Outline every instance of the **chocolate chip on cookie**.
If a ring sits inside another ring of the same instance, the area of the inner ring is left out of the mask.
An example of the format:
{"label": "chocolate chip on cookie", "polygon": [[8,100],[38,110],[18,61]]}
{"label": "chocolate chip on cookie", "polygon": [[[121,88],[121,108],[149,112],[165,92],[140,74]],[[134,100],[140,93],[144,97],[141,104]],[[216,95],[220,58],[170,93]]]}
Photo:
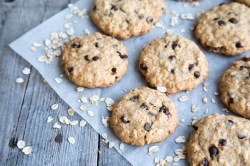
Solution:
{"label": "chocolate chip on cookie", "polygon": [[94,0],[92,10],[90,10],[89,16],[94,24],[101,30],[106,34],[115,37],[122,39],[127,39],[131,37],[140,35],[144,34],[150,30],[153,26],[159,19],[162,14],[165,7],[165,0],[144,1],[138,0],[130,1],[122,0],[124,1],[116,0],[108,0],[110,1],[102,0]]}
{"label": "chocolate chip on cookie", "polygon": [[160,92],[156,90],[145,87],[141,88],[133,89],[122,97],[118,102],[114,104],[110,121],[110,125],[113,129],[115,134],[120,140],[129,144],[136,145],[142,145],[161,141],[171,134],[176,128],[178,123],[178,119],[176,109],[173,103],[165,94]]}
{"label": "chocolate chip on cookie", "polygon": [[[72,82],[80,86],[91,88],[104,87],[109,86],[120,80],[127,70],[128,63],[127,56],[127,52],[125,47],[122,43],[115,39],[99,33],[95,33],[93,34],[75,38],[68,42],[63,49],[62,62],[63,67],[66,75]],[[119,52],[121,56],[117,56],[117,52]]]}
{"label": "chocolate chip on cookie", "polygon": [[180,91],[189,90],[193,89],[206,79],[208,75],[208,63],[205,56],[194,42],[182,37],[174,35],[170,35],[155,40],[150,43],[144,47],[140,55],[139,60],[139,64],[138,66],[141,73],[145,76],[146,80],[152,87],[156,88],[162,86],[166,87],[167,93],[172,94]]}

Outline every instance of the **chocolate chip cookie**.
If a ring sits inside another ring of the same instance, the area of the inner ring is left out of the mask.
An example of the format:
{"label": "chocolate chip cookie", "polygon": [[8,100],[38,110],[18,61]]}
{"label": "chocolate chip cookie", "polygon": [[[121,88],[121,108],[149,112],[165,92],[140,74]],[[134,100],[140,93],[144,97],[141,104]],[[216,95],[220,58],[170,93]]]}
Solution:
{"label": "chocolate chip cookie", "polygon": [[145,33],[149,31],[152,27],[158,20],[162,14],[165,7],[165,3],[164,0],[107,0],[95,0],[89,14],[91,19],[96,26],[105,33],[114,37],[117,37],[121,39],[127,39],[131,37],[140,35]]}
{"label": "chocolate chip cookie", "polygon": [[244,117],[249,118],[250,118],[250,56],[246,57],[244,57],[238,60],[232,64],[230,68],[225,71],[222,76],[220,82],[220,96],[222,101],[226,106],[228,108],[232,111]]}
{"label": "chocolate chip cookie", "polygon": [[145,76],[146,80],[151,86],[156,88],[161,86],[166,87],[167,93],[172,94],[181,91],[186,90],[190,90],[199,85],[203,80],[207,78],[208,74],[208,63],[206,58],[195,43],[189,40],[179,36],[174,35],[170,35],[157,39],[153,41],[149,44],[144,47],[141,53],[139,60],[139,69],[144,76]]}
{"label": "chocolate chip cookie", "polygon": [[223,4],[216,6],[210,10],[202,14],[199,19],[196,25],[195,32],[196,37],[205,48],[209,51],[222,54],[229,56],[234,56],[238,54],[242,53],[246,51],[250,48],[250,36],[249,38],[250,30],[250,19],[249,14],[250,16],[250,11],[249,7],[239,3],[233,2],[234,3]]}
{"label": "chocolate chip cookie", "polygon": [[190,166],[249,166],[250,164],[250,121],[246,119],[234,116],[227,116],[218,114],[214,114],[206,117],[196,123],[194,127],[196,130],[192,135],[189,142],[187,146],[187,151],[188,159]]}
{"label": "chocolate chip cookie", "polygon": [[250,6],[250,0],[235,0],[241,3],[243,3],[247,5],[248,6]]}
{"label": "chocolate chip cookie", "polygon": [[64,48],[63,47],[62,63],[66,76],[74,83],[78,85],[90,88],[105,87],[109,86],[120,80],[127,70],[128,62],[128,57],[127,52],[125,47],[122,43],[115,39],[105,35],[98,33],[93,34],[75,38],[66,44]]}
{"label": "chocolate chip cookie", "polygon": [[126,94],[114,105],[111,118],[110,119],[110,125],[113,129],[117,137],[122,141],[132,145],[142,145],[161,141],[171,134],[174,131],[178,124],[178,119],[176,109],[172,101],[165,94],[160,92],[156,90],[145,87],[134,89]]}

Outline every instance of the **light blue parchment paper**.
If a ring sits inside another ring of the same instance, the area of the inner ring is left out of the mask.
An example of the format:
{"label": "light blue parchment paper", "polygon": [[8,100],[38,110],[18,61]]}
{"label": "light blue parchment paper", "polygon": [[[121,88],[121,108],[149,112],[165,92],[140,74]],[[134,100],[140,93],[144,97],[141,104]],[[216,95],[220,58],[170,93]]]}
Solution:
{"label": "light blue parchment paper", "polygon": [[[144,35],[127,40],[122,42],[126,45],[129,57],[129,66],[128,71],[122,80],[110,87],[101,89],[87,89],[80,93],[75,91],[76,86],[70,82],[64,77],[63,82],[59,84],[55,82],[55,78],[59,77],[63,72],[60,65],[60,59],[56,58],[52,64],[48,65],[37,61],[38,56],[45,54],[43,50],[39,49],[35,52],[31,51],[30,48],[34,42],[43,41],[49,37],[51,32],[56,31],[65,31],[63,25],[69,21],[64,19],[65,14],[69,14],[70,10],[67,8],[46,21],[19,38],[9,45],[12,49],[25,59],[40,72],[43,77],[56,92],[69,106],[73,108],[100,134],[104,133],[108,133],[108,141],[115,141],[115,147],[119,153],[125,157],[130,163],[136,166],[143,165],[143,166],[154,165],[154,157],[164,158],[167,156],[175,156],[174,150],[186,144],[176,144],[175,140],[178,136],[183,135],[188,139],[193,129],[189,125],[192,121],[192,117],[196,115],[198,119],[208,115],[204,113],[206,108],[209,110],[209,114],[216,113],[226,113],[222,111],[223,107],[218,97],[213,94],[217,91],[219,78],[224,70],[235,60],[244,55],[231,58],[206,52],[205,50],[201,48],[204,52],[208,60],[210,70],[208,79],[205,81],[210,84],[207,86],[208,92],[204,92],[202,84],[188,93],[182,92],[170,96],[177,108],[178,112],[179,120],[184,119],[180,124],[173,134],[162,142],[140,147],[125,144],[125,151],[119,150],[120,141],[116,138],[111,129],[105,128],[101,122],[101,117],[109,116],[110,112],[106,110],[105,104],[101,103],[95,106],[89,104],[85,104],[88,110],[92,110],[96,116],[90,117],[86,112],[80,110],[78,106],[83,105],[77,101],[82,96],[90,97],[94,95],[98,95],[102,97],[110,97],[116,101],[125,93],[122,89],[130,90],[130,89],[146,85],[144,79],[137,69],[138,56],[143,46],[154,39],[164,35],[162,28],[155,28],[148,33]],[[171,1],[166,1],[168,9],[172,9],[180,14],[190,13],[194,14],[200,10],[207,10],[220,3],[228,1],[222,0],[203,0],[198,7],[193,7],[187,3]],[[195,25],[195,21],[183,20],[179,19],[178,24],[173,27],[170,24],[170,18],[174,15],[168,14],[164,14],[159,21],[164,23],[165,30],[172,29],[174,33],[184,36],[196,42],[190,27]],[[83,35],[83,29],[86,28],[92,33],[98,31],[93,25],[89,19],[81,19],[75,16],[73,19],[79,22],[73,25],[77,36]],[[89,9],[93,0],[81,0],[75,4],[81,8]],[[154,145],[160,146],[160,151],[150,156],[148,154],[148,148]],[[185,102],[179,102],[178,97],[186,95],[190,98]],[[191,107],[193,104],[198,105],[199,109],[194,113],[191,112]],[[208,103],[204,105],[201,101],[203,97],[207,97]],[[188,165],[186,160],[181,160],[178,165]],[[216,103],[214,104],[210,101],[213,97]],[[185,28],[185,32],[180,31]]]}

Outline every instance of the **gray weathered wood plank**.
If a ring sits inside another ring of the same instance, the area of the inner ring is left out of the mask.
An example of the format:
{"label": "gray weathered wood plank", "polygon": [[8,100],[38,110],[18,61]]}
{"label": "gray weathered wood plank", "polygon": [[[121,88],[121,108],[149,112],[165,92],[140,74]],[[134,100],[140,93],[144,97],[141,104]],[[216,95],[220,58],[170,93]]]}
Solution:
{"label": "gray weathered wood plank", "polygon": [[[76,165],[130,165],[123,157],[119,155],[117,151],[113,149],[109,150],[106,146],[100,143],[99,148],[101,152],[98,157],[98,142],[100,138],[96,132],[88,125],[82,128],[78,127],[72,127],[62,126],[61,130],[52,129],[53,123],[46,125],[46,120],[48,116],[53,116],[55,120],[58,115],[66,115],[66,111],[68,107],[53,91],[49,86],[42,83],[42,79],[38,72],[34,69],[26,62],[9,49],[7,45],[16,38],[49,17],[66,7],[67,3],[76,1],[59,0],[42,0],[40,1],[26,0],[13,1],[9,0],[0,0],[0,77],[0,109],[2,117],[0,119],[0,142],[2,146],[0,153],[0,165],[67,165],[71,164]],[[33,152],[29,155],[24,155],[16,148],[10,148],[8,145],[11,138],[23,139],[33,147]],[[21,70],[25,67],[29,67],[33,70],[30,76],[25,76],[21,74]],[[54,112],[50,111],[50,105],[54,103],[60,103],[60,109]],[[76,144],[70,145],[67,141],[68,136],[72,136],[76,138]],[[63,135],[63,139],[62,143],[55,143],[54,138],[59,134]],[[19,85],[14,82],[17,77],[23,77],[25,82]],[[81,116],[76,115],[70,118],[80,120]]]}

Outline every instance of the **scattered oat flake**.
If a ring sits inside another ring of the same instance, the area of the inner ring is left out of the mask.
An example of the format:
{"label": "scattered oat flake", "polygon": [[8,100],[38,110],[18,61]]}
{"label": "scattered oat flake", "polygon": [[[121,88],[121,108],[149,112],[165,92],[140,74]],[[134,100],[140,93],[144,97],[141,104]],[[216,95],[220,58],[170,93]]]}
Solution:
{"label": "scattered oat flake", "polygon": [[109,123],[108,122],[110,117],[102,117],[102,121],[101,119],[103,125],[106,127],[110,126],[109,125]]}
{"label": "scattered oat flake", "polygon": [[180,98],[179,96],[179,101],[182,102],[187,101],[188,100],[188,96],[181,96]]}
{"label": "scattered oat flake", "polygon": [[81,120],[79,124],[81,126],[79,127],[84,127],[86,125],[86,121],[85,120]]}
{"label": "scattered oat flake", "polygon": [[32,147],[31,146],[27,146],[23,148],[22,151],[25,155],[27,155],[31,153],[32,151]]}
{"label": "scattered oat flake", "polygon": [[109,144],[109,149],[110,149],[114,146],[114,142],[112,141],[110,141]]}
{"label": "scattered oat flake", "polygon": [[215,102],[216,104],[215,99],[213,99],[212,97],[211,102],[215,104]]}
{"label": "scattered oat flake", "polygon": [[106,108],[108,111],[112,111],[113,107],[111,106],[107,106]]}
{"label": "scattered oat flake", "polygon": [[20,84],[24,82],[24,79],[22,78],[17,78],[16,81],[16,83]]}
{"label": "scattered oat flake", "polygon": [[77,87],[76,90],[77,92],[81,92],[84,91],[84,87]]}
{"label": "scattered oat flake", "polygon": [[93,112],[89,110],[88,113],[89,116],[93,117],[94,116],[94,112]]}
{"label": "scattered oat flake", "polygon": [[47,119],[47,123],[49,123],[53,121],[53,117],[51,116],[50,115]]}
{"label": "scattered oat flake", "polygon": [[158,152],[159,150],[159,146],[151,146],[148,150],[148,154],[151,155],[154,153]]}
{"label": "scattered oat flake", "polygon": [[68,19],[72,18],[73,15],[71,14],[67,14],[63,17],[66,19]]}
{"label": "scattered oat flake", "polygon": [[51,110],[57,110],[59,106],[59,104],[54,104],[51,106]]}
{"label": "scattered oat flake", "polygon": [[194,15],[190,13],[185,13],[187,14],[182,14],[181,17],[182,19],[187,20],[194,20],[195,19]]}
{"label": "scattered oat flake", "polygon": [[104,133],[101,135],[103,139],[107,139],[107,135],[108,134]]}
{"label": "scattered oat flake", "polygon": [[195,125],[195,123],[199,120],[194,119],[196,120],[193,120],[191,124],[194,125]]}
{"label": "scattered oat flake", "polygon": [[124,151],[124,144],[122,143],[121,142],[119,147],[121,151]]}
{"label": "scattered oat flake", "polygon": [[214,95],[217,96],[220,94],[218,92],[214,92]]}
{"label": "scattered oat flake", "polygon": [[33,45],[34,47],[38,47],[37,48],[42,46],[42,44],[37,42],[34,42]]}
{"label": "scattered oat flake", "polygon": [[109,98],[106,98],[105,102],[107,105],[108,106],[112,106],[114,103],[113,99]]}
{"label": "scattered oat flake", "polygon": [[53,126],[53,128],[57,129],[61,129],[61,125],[57,122],[55,122]]}
{"label": "scattered oat flake", "polygon": [[205,112],[205,114],[208,114],[208,109],[206,107]]}
{"label": "scattered oat flake", "polygon": [[75,142],[76,142],[74,137],[68,137],[68,142],[71,144],[75,144]]}
{"label": "scattered oat flake", "polygon": [[83,105],[81,105],[80,108],[80,110],[85,111],[86,109],[87,108]]}
{"label": "scattered oat flake", "polygon": [[196,105],[192,105],[191,110],[193,112],[195,112],[200,108]]}
{"label": "scattered oat flake", "polygon": [[203,86],[203,91],[207,92],[208,91],[206,86]]}
{"label": "scattered oat flake", "polygon": [[87,98],[83,96],[83,97],[80,98],[81,102],[86,103],[88,102],[88,99]]}
{"label": "scattered oat flake", "polygon": [[38,51],[37,50],[36,47],[31,47],[30,49],[34,52]]}
{"label": "scattered oat flake", "polygon": [[70,124],[70,121],[67,117],[63,116],[58,116],[59,121],[63,124],[68,124],[66,125]]}
{"label": "scattered oat flake", "polygon": [[60,78],[55,78],[55,80],[54,78],[55,82],[60,83],[62,82],[62,79]]}
{"label": "scattered oat flake", "polygon": [[207,103],[207,99],[208,98],[204,97],[203,96],[202,101],[205,105]]}
{"label": "scattered oat flake", "polygon": [[75,112],[75,110],[71,108],[69,108],[67,112],[69,116],[73,116]]}
{"label": "scattered oat flake", "polygon": [[164,159],[168,162],[172,162],[173,161],[173,157],[172,156],[168,156]]}
{"label": "scattered oat flake", "polygon": [[85,34],[89,35],[90,34],[89,30],[85,28],[84,31]]}
{"label": "scattered oat flake", "polygon": [[22,72],[23,74],[28,75],[30,74],[30,69],[26,67],[22,70]]}
{"label": "scattered oat flake", "polygon": [[95,95],[91,97],[90,96],[89,100],[92,105],[96,105],[100,98],[98,95]]}
{"label": "scattered oat flake", "polygon": [[177,143],[185,143],[186,141],[186,140],[185,136],[180,136],[176,138],[175,141]]}
{"label": "scattered oat flake", "polygon": [[17,143],[17,147],[20,149],[23,149],[25,146],[25,141],[21,140],[20,139]]}
{"label": "scattered oat flake", "polygon": [[167,91],[166,87],[162,86],[158,86],[160,87],[157,87],[157,90],[163,93],[167,92]]}

